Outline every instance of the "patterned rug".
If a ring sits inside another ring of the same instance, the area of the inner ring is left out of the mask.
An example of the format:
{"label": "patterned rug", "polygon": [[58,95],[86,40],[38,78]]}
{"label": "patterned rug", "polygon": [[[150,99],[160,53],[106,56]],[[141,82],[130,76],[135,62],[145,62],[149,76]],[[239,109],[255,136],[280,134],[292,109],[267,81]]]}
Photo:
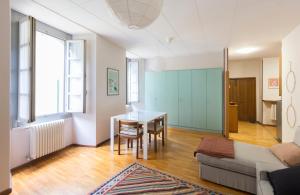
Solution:
{"label": "patterned rug", "polygon": [[101,185],[98,189],[91,193],[91,195],[102,195],[127,194],[158,194],[162,195],[171,194],[177,195],[181,194],[196,195],[218,195],[221,194],[213,191],[194,184],[189,183],[185,181],[161,172],[157,170],[148,168],[138,163],[134,163],[125,169],[115,176],[110,180]]}

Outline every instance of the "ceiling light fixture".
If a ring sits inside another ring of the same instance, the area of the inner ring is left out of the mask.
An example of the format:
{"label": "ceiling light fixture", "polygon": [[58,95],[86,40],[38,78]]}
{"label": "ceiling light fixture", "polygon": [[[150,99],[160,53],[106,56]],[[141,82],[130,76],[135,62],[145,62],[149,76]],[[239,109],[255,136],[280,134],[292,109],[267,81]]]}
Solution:
{"label": "ceiling light fixture", "polygon": [[119,21],[125,25],[130,29],[140,29],[144,28],[152,23],[159,15],[161,11],[163,0],[106,0],[106,1],[108,5],[112,10],[113,14],[117,17]]}
{"label": "ceiling light fixture", "polygon": [[250,47],[246,48],[243,48],[236,50],[236,53],[243,54],[247,54],[252,53],[258,50],[258,48],[254,47]]}

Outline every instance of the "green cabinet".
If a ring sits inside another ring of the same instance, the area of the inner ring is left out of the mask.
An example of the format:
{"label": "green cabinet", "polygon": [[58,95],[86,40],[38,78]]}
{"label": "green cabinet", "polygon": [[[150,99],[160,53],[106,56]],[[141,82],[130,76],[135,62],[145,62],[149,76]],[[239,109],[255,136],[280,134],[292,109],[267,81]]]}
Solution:
{"label": "green cabinet", "polygon": [[155,111],[168,112],[168,125],[191,128],[203,130],[212,130],[221,131],[223,128],[223,78],[222,73],[223,71],[220,67],[215,69],[182,70],[176,71],[152,72],[146,72],[145,79],[145,109]]}
{"label": "green cabinet", "polygon": [[186,127],[191,127],[191,123],[192,119],[191,120],[191,115],[192,101],[191,103],[192,98],[191,77],[191,71],[187,70],[185,71],[179,71],[178,75],[179,77],[178,88],[179,92],[178,96],[179,94],[179,126]]}
{"label": "green cabinet", "polygon": [[204,129],[206,129],[206,122],[207,118],[206,117],[207,109],[206,102],[207,100],[206,95],[207,97],[206,90],[207,85],[206,78],[206,70],[194,70],[193,69],[191,79],[192,77],[192,85],[191,83],[192,89],[192,106],[191,113],[192,111],[191,117],[192,121],[191,122],[193,128]]}
{"label": "green cabinet", "polygon": [[165,109],[166,107],[165,112],[169,113],[168,114],[168,122],[170,125],[177,126],[179,125],[179,121],[177,120],[179,119],[178,114],[179,109],[178,98],[178,72],[176,71],[167,71],[165,74]]}
{"label": "green cabinet", "polygon": [[147,108],[147,110],[154,111],[155,111],[155,97],[156,99],[155,89],[154,80],[155,72],[147,72],[145,75],[145,108]]}
{"label": "green cabinet", "polygon": [[207,120],[207,129],[213,130],[217,130],[221,131],[223,128],[223,87],[222,83],[223,79],[222,69],[216,69],[208,69],[207,72],[207,114],[206,112]]}
{"label": "green cabinet", "polygon": [[145,77],[145,105],[148,110],[157,111],[165,111],[165,96],[166,98],[165,89],[165,73],[163,72],[148,72]]}

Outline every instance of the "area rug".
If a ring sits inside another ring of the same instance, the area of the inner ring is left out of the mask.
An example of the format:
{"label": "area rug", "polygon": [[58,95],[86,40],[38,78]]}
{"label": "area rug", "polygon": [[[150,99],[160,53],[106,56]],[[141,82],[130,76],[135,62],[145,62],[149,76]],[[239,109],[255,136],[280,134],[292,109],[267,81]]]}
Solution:
{"label": "area rug", "polygon": [[104,195],[137,194],[156,194],[163,195],[172,194],[177,195],[181,194],[196,195],[219,195],[219,193],[213,191],[191,183],[185,181],[175,177],[154,169],[149,168],[137,163],[134,163],[126,168],[118,174],[108,181],[101,185],[98,189],[91,193],[91,195]]}

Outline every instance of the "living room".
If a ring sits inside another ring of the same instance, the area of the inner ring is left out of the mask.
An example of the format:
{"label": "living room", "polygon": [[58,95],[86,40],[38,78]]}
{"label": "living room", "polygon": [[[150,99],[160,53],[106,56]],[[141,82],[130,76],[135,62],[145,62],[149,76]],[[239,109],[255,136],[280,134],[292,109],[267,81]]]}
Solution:
{"label": "living room", "polygon": [[[0,194],[167,194],[299,194],[299,180],[300,151],[299,107],[298,103],[299,89],[296,85],[299,73],[300,29],[300,1],[190,0],[52,0],[1,0],[0,5],[1,46],[0,59],[1,112],[0,117]],[[243,104],[242,100],[231,98],[230,93],[236,80],[249,79],[250,87],[241,85],[247,97],[257,102]],[[231,115],[228,109],[235,104],[241,107],[252,104],[252,110],[237,110],[235,117],[239,133],[231,132]]]}

